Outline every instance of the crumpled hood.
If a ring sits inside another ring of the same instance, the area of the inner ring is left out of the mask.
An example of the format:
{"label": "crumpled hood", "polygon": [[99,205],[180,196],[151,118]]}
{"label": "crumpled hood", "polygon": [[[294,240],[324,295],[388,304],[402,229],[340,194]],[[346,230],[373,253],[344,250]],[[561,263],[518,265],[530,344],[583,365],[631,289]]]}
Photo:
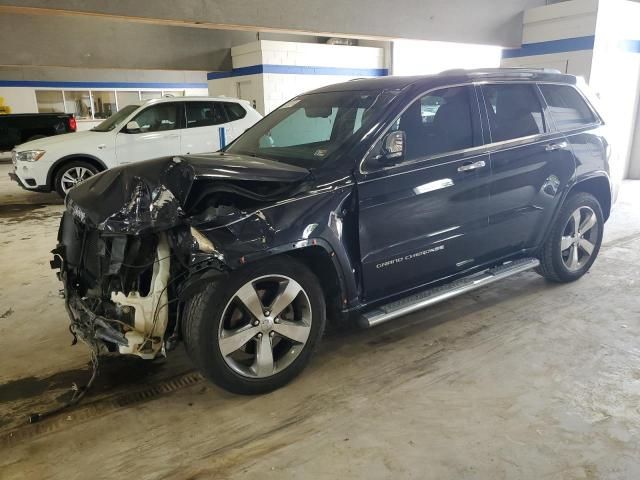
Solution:
{"label": "crumpled hood", "polygon": [[159,231],[171,228],[179,223],[193,185],[195,181],[251,181],[288,183],[302,180],[309,175],[309,171],[303,168],[259,158],[219,153],[215,154],[169,157],[135,163],[110,169],[83,182],[75,187],[66,195],[66,209],[79,221],[100,230],[115,233],[138,234],[150,230]]}

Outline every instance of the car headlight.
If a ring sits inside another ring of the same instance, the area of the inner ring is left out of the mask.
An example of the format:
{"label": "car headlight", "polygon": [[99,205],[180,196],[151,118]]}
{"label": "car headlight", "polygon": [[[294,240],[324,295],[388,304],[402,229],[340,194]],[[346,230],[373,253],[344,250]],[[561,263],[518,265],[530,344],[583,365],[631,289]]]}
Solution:
{"label": "car headlight", "polygon": [[16,157],[18,161],[26,161],[33,162],[38,160],[45,154],[45,150],[27,150],[25,151],[17,152]]}

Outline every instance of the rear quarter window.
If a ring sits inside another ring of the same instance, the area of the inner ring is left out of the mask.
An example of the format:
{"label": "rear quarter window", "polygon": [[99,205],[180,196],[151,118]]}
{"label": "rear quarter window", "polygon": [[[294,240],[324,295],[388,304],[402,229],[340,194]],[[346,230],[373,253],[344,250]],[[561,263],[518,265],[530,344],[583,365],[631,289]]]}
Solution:
{"label": "rear quarter window", "polygon": [[571,86],[563,85],[541,84],[539,86],[548,106],[550,114],[558,130],[563,131],[574,129],[597,122],[597,119],[591,109],[577,90]]}
{"label": "rear quarter window", "polygon": [[240,104],[232,102],[223,102],[223,105],[227,113],[230,122],[241,119],[245,117],[247,112]]}

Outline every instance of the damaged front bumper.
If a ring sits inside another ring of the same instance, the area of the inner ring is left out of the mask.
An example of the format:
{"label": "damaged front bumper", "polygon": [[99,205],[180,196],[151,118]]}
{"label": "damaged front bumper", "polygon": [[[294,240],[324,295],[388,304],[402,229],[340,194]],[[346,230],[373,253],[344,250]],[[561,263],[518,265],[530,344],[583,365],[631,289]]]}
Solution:
{"label": "damaged front bumper", "polygon": [[136,355],[147,360],[165,355],[167,348],[179,338],[178,321],[182,298],[193,290],[204,273],[219,275],[224,274],[224,266],[214,253],[198,253],[191,256],[199,261],[189,266],[174,260],[182,253],[172,248],[176,241],[177,232],[159,232],[144,236],[118,235],[98,231],[80,223],[67,211],[61,221],[57,246],[53,251],[52,268],[58,270],[58,278],[62,281],[65,306],[71,322],[70,329],[73,335],[97,351]]}
{"label": "damaged front bumper", "polygon": [[[106,252],[100,248],[94,251],[88,251],[90,240],[88,231],[77,235],[82,229],[74,224],[75,235],[67,235],[64,229],[69,227],[70,221],[62,221],[60,236],[61,241],[53,251],[54,257],[50,267],[59,270],[58,276],[62,283],[66,309],[71,321],[70,329],[73,335],[98,350],[117,351],[122,354],[134,354],[146,359],[152,359],[164,352],[164,341],[169,319],[169,301],[168,290],[171,268],[171,254],[165,232],[157,235],[154,261],[149,265],[151,276],[145,291],[130,289],[126,292],[116,289],[109,292],[102,289],[99,281],[91,283],[88,277],[81,274],[73,264],[67,261],[77,248],[81,247],[80,262],[88,255],[94,256]],[[96,262],[109,264],[107,271],[114,270],[111,265],[114,259],[110,258],[108,262]],[[81,242],[69,242],[69,237],[74,237]],[[111,245],[119,243],[112,240]]]}
{"label": "damaged front bumper", "polygon": [[[111,169],[90,178],[72,189],[65,198],[66,210],[61,221],[52,267],[59,270],[59,277],[62,281],[73,334],[96,348],[152,359],[162,354],[180,338],[179,318],[184,301],[215,277],[223,275],[245,263],[247,259],[268,249],[275,231],[272,225],[257,207],[269,205],[293,189],[301,188],[298,183],[310,173],[306,170],[265,161],[238,159],[224,155],[210,158],[163,158]],[[221,182],[235,172],[237,183]]]}

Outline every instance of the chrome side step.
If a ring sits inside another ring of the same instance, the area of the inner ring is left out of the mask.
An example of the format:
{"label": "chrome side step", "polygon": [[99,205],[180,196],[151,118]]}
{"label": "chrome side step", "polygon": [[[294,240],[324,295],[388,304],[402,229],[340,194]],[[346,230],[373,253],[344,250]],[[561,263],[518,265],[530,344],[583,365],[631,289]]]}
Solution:
{"label": "chrome side step", "polygon": [[362,327],[371,327],[424,308],[476,289],[508,277],[534,268],[539,265],[539,260],[535,258],[525,258],[507,262],[503,264],[438,287],[432,288],[384,305],[362,314],[360,321]]}

